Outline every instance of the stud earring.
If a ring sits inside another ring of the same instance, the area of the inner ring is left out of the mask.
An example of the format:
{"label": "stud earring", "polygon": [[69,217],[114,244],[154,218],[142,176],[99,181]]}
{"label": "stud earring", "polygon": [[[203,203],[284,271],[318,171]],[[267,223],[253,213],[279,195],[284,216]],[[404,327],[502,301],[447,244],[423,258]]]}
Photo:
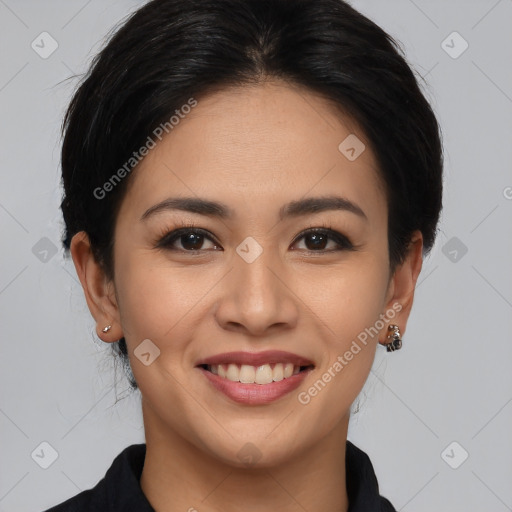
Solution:
{"label": "stud earring", "polygon": [[102,330],[103,333],[106,333],[110,331],[112,327],[113,326],[109,325],[105,327]]}
{"label": "stud earring", "polygon": [[391,352],[397,350],[399,350],[402,346],[402,341],[400,337],[401,336],[400,331],[398,326],[393,324],[388,326],[388,334],[385,340],[390,340],[382,345],[386,346],[387,352]]}

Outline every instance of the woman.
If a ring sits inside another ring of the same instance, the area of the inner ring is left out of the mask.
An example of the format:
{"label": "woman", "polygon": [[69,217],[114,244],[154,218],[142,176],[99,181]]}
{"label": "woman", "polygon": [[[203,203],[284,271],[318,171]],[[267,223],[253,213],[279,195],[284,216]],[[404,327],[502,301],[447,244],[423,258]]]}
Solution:
{"label": "woman", "polygon": [[133,387],[141,391],[146,443],[125,448],[98,485],[49,510],[228,511],[234,510],[393,511],[392,503],[381,495],[369,457],[346,439],[351,406],[369,375],[378,343],[390,352],[400,349],[424,256],[434,243],[442,196],[442,152],[438,124],[411,71],[388,34],[341,0],[152,0],[132,15],[101,51],[72,100],[65,119],[62,161],[64,192],[65,246],[69,248],[100,338],[122,357]]}

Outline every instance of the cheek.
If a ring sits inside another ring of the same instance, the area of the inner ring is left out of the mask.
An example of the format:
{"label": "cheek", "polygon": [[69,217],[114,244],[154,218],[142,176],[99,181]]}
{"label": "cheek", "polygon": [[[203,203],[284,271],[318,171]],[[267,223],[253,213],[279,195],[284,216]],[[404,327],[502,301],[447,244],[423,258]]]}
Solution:
{"label": "cheek", "polygon": [[133,343],[146,338],[160,341],[166,334],[178,329],[182,320],[198,300],[202,289],[194,281],[194,274],[170,268],[166,265],[159,263],[157,259],[144,255],[124,259],[120,258],[116,271],[116,286],[118,291],[120,311],[124,330]]}
{"label": "cheek", "polygon": [[368,338],[364,344],[356,336],[361,332],[360,327],[367,319],[360,316],[347,319],[340,327],[338,341],[330,344],[326,360],[315,376],[297,396],[298,407],[302,409],[302,413],[309,419],[301,422],[302,435],[307,439],[314,439],[328,434],[338,425],[341,419],[348,416],[352,405],[361,391],[369,375],[375,356],[376,346],[376,338]]}
{"label": "cheek", "polygon": [[358,256],[346,264],[328,268],[309,269],[305,274],[297,275],[293,289],[308,307],[306,311],[312,311],[325,329],[329,339],[341,349],[348,340],[356,337],[360,332],[374,324],[376,320],[383,311],[387,289],[388,275],[386,268],[386,261],[380,259],[371,254]]}
{"label": "cheek", "polygon": [[[150,367],[179,373],[190,364],[190,343],[201,323],[212,320],[205,317],[210,310],[208,306],[209,292],[215,292],[215,286],[221,282],[226,269],[221,266],[200,268],[192,266],[186,267],[144,251],[137,252],[131,251],[131,255],[126,257],[120,256],[116,267],[116,286],[118,293],[121,321],[130,356],[143,340],[150,339],[161,351],[155,365]],[[133,371],[137,379],[138,361],[134,360]],[[141,379],[145,378],[143,367],[139,369]]]}
{"label": "cheek", "polygon": [[[169,385],[180,374],[189,339],[191,311],[196,303],[200,300],[202,287],[191,281],[191,273],[186,274],[163,266],[147,255],[133,255],[128,258],[119,258],[116,270],[116,286],[118,291],[120,316],[133,374],[143,395],[151,402],[173,404],[180,407],[188,407],[182,401],[188,398],[180,394],[178,386]],[[138,356],[142,351],[137,350],[141,343],[148,338],[159,349],[158,353],[152,344],[146,345],[158,355],[148,366]],[[159,395],[157,390],[166,390],[165,398]]]}
{"label": "cheek", "polygon": [[384,310],[388,278],[387,261],[376,256],[368,255],[358,260],[357,264],[331,270],[328,277],[317,274],[315,279],[308,279],[307,287],[303,282],[302,296],[308,298],[304,300],[315,315],[314,321],[320,328],[319,339],[313,341],[323,352],[322,362],[315,379],[299,398],[299,402],[313,418],[322,418],[323,423],[322,430],[328,431],[338,421],[341,413],[348,410],[362,388],[372,367],[378,340],[378,334],[382,325],[380,317]]}

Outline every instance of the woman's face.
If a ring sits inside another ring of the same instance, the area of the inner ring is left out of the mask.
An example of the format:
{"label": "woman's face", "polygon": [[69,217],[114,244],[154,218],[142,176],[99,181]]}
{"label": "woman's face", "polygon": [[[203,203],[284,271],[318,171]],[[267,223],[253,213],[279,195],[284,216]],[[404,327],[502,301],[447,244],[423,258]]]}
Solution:
{"label": "woman's face", "polygon": [[[314,446],[336,431],[343,432],[347,426],[350,407],[363,386],[373,362],[377,342],[384,339],[388,323],[398,323],[403,330],[407,312],[398,302],[398,283],[389,271],[386,198],[375,158],[364,135],[350,118],[341,118],[328,103],[313,94],[277,83],[220,91],[201,100],[146,157],[136,169],[116,220],[114,255],[116,312],[128,347],[133,372],[142,394],[146,436],[185,438],[194,447],[232,465],[242,465],[247,454],[262,465],[279,463]],[[216,362],[247,363],[247,368],[225,368],[233,380],[277,379],[270,384],[236,383],[217,374],[223,371],[199,366],[202,362],[220,354]],[[222,205],[189,211],[169,201],[186,198]],[[278,360],[286,371],[286,361],[309,368],[284,380]],[[167,234],[185,226],[185,232],[173,240]],[[259,359],[249,356],[274,350],[289,354],[265,354]]]}

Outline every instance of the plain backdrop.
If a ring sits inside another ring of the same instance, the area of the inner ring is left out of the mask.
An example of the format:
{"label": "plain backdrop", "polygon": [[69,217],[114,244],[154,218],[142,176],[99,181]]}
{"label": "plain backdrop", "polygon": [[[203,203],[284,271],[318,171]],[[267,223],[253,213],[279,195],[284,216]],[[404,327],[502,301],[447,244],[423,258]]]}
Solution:
{"label": "plain backdrop", "polygon": [[[351,419],[348,438],[370,455],[382,492],[399,511],[512,511],[512,336],[512,0],[358,0],[351,3],[401,42],[411,66],[427,81],[424,90],[442,125],[446,157],[444,208],[438,240],[420,275],[414,306],[402,350],[391,354],[379,346],[374,366],[359,400],[361,408]],[[144,441],[139,392],[130,396],[121,370],[114,372],[107,345],[95,339],[94,326],[70,259],[65,259],[61,246],[60,125],[64,110],[77,81],[68,77],[84,72],[112,26],[144,2],[91,0],[0,0],[0,227],[0,324],[1,342],[0,375],[0,512],[38,512],[95,485],[124,446]],[[58,458],[45,470],[35,456],[43,447]]]}

